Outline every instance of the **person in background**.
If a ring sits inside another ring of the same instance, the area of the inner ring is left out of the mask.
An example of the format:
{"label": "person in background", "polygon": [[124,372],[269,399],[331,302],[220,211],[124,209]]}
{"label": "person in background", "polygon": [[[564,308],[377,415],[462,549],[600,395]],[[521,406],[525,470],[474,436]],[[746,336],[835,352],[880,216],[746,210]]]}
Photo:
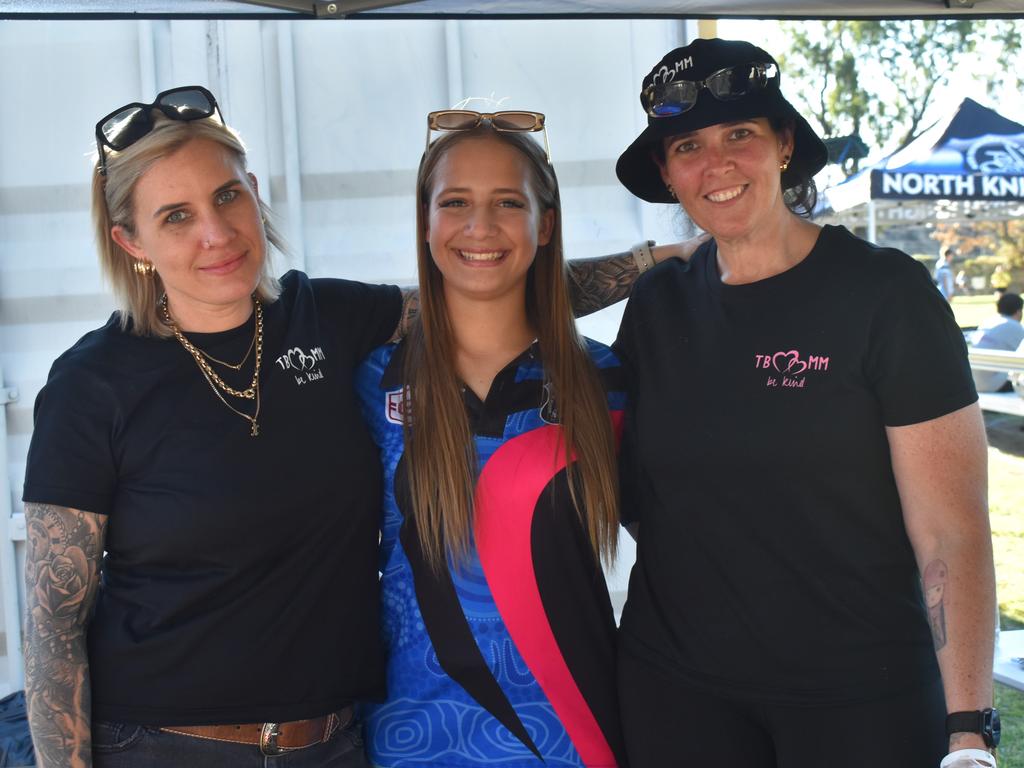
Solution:
{"label": "person in background", "polygon": [[[238,136],[223,123],[213,94],[197,85],[163,91],[151,104],[126,104],[97,122],[91,205],[102,265],[122,306],[103,327],[88,333],[54,363],[37,401],[24,489],[27,540],[26,698],[39,768],[208,768],[365,766],[360,728],[353,716],[353,702],[384,693],[384,666],[379,642],[377,553],[381,476],[379,457],[353,397],[353,372],[370,351],[399,334],[417,306],[414,293],[291,272],[274,279],[269,247],[281,245]],[[592,309],[623,297],[643,264],[628,254],[576,264],[572,283],[578,304]]]}
{"label": "person in background", "polygon": [[1005,264],[1000,263],[996,266],[991,275],[989,282],[994,292],[998,295],[1007,291],[1012,283],[1012,273],[1006,268]]}
{"label": "person in background", "polygon": [[[1021,322],[1024,302],[1019,294],[1004,291],[999,297],[996,304],[997,316],[981,325],[972,335],[971,343],[974,348],[1014,351],[1024,342],[1024,326]],[[972,371],[976,389],[980,392],[1011,392],[1013,388],[1007,372],[993,371]]]}
{"label": "person in background", "polygon": [[986,439],[962,334],[926,269],[904,253],[865,242],[839,226],[820,227],[805,218],[814,207],[813,177],[827,162],[826,146],[781,92],[779,66],[767,52],[745,41],[699,40],[667,54],[644,79],[640,92],[648,127],[619,158],[617,176],[632,193],[649,202],[677,204],[713,238],[686,263],[660,265],[639,281],[629,301],[615,347],[628,374],[621,477],[623,518],[637,534],[638,552],[621,623],[619,671],[623,726],[631,768],[703,764],[736,768],[927,768],[993,765],[999,720],[992,707],[994,573],[986,501]]}
{"label": "person in background", "polygon": [[955,280],[955,291],[957,295],[968,295],[969,291],[969,278],[966,269],[961,269],[956,273]]}
{"label": "person in background", "polygon": [[953,261],[955,257],[955,250],[950,247],[946,247],[942,252],[936,263],[934,271],[934,281],[940,292],[947,301],[951,301],[956,292],[956,287],[955,274],[953,268]]}

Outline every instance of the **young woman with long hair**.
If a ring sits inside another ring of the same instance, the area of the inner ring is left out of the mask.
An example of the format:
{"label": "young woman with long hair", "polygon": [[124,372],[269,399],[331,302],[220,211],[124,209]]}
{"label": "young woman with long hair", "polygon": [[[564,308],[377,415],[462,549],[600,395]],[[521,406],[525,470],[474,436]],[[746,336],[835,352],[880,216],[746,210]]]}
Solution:
{"label": "young woman with long hair", "polygon": [[600,564],[614,556],[617,533],[616,433],[623,403],[617,362],[609,349],[579,336],[574,326],[562,250],[560,203],[556,176],[541,147],[530,137],[506,127],[501,114],[477,117],[472,128],[447,133],[428,146],[418,173],[420,315],[404,342],[377,350],[356,377],[365,413],[382,451],[385,469],[385,512],[382,547],[382,604],[388,675],[388,700],[366,711],[370,761],[386,768],[415,765],[616,766],[621,754],[614,680],[614,619]]}

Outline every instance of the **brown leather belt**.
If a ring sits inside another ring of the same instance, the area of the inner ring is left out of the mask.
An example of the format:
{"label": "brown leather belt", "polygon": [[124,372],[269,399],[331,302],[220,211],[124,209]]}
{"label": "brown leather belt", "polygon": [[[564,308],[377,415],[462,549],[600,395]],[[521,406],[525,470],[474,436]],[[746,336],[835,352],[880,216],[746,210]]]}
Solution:
{"label": "brown leather belt", "polygon": [[159,729],[164,732],[218,741],[246,744],[258,746],[264,755],[275,755],[304,748],[328,741],[337,730],[351,725],[354,715],[353,706],[348,706],[337,712],[312,719],[280,723],[264,723],[163,727]]}

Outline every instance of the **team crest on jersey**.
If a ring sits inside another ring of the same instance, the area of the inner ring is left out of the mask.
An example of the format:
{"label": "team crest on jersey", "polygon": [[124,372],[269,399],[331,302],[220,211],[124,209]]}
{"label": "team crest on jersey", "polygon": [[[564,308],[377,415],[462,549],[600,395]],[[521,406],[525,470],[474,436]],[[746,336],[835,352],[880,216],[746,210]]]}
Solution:
{"label": "team crest on jersey", "polygon": [[403,424],[406,411],[406,407],[405,388],[387,392],[385,403],[385,417],[388,422],[399,425]]}
{"label": "team crest on jersey", "polygon": [[802,355],[796,348],[772,353],[754,354],[755,369],[767,372],[765,386],[769,388],[785,388],[804,389],[809,375],[829,371],[830,355]]}

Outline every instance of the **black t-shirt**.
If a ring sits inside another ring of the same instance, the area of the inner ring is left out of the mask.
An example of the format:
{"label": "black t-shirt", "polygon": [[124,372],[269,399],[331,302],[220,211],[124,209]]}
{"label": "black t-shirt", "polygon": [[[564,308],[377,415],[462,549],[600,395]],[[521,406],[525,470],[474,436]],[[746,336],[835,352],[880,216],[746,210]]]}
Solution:
{"label": "black t-shirt", "polygon": [[615,348],[630,373],[622,479],[624,521],[640,521],[638,560],[632,574],[621,630],[626,646],[692,685],[728,695],[784,702],[812,703],[857,700],[935,677],[938,673],[914,560],[893,475],[885,427],[914,424],[949,413],[976,400],[962,334],[925,269],[900,251],[873,247],[841,228],[825,227],[809,256],[787,272],[748,285],[722,284],[713,243],[701,248],[689,265],[670,259],[639,281],[628,304]]}
{"label": "black t-shirt", "polygon": [[[159,725],[287,721],[323,715],[359,697],[383,693],[382,662],[378,639],[377,550],[381,479],[378,456],[353,399],[353,367],[393,333],[399,319],[401,299],[397,288],[316,279],[292,271],[283,278],[281,298],[265,307],[259,437],[250,437],[250,425],[217,398],[193,359],[177,340],[139,337],[121,331],[117,317],[87,335],[56,361],[38,400],[24,493],[25,501],[71,507],[109,516],[101,588],[88,632],[93,717],[100,719]],[[239,361],[253,338],[254,318],[225,333],[188,335],[197,346],[223,361]],[[224,376],[236,388],[249,382]]]}

